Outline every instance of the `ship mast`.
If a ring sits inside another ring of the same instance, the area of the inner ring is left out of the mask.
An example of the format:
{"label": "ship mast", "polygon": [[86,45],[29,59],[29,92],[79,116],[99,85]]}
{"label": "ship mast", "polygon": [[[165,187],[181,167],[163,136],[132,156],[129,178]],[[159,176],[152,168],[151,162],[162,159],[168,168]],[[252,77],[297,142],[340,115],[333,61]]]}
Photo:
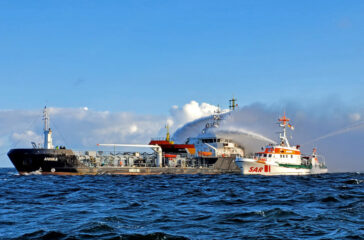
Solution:
{"label": "ship mast", "polygon": [[52,149],[54,148],[52,142],[52,132],[50,127],[49,129],[49,117],[47,109],[47,107],[45,106],[43,111],[44,129],[44,149]]}
{"label": "ship mast", "polygon": [[[290,147],[290,146],[287,136],[286,131],[287,133],[286,129],[287,125],[289,127],[288,121],[289,123],[290,119],[286,118],[285,112],[284,111],[284,116],[281,118],[277,120],[282,123],[280,123],[280,127],[282,127],[283,131],[282,133],[280,133],[280,141],[281,139],[280,143],[283,147],[284,146]],[[283,136],[282,134],[283,133]]]}
{"label": "ship mast", "polygon": [[[219,105],[218,105],[216,110],[215,110],[212,118],[212,122],[210,122],[206,123],[205,127],[202,131],[203,134],[207,132],[208,129],[214,127],[214,128],[218,128],[220,124],[220,121],[224,120],[222,113],[222,112]],[[229,107],[230,111],[234,111],[238,106],[238,104],[236,104],[237,100],[237,99],[233,97],[230,101],[229,99]]]}
{"label": "ship mast", "polygon": [[229,103],[229,109],[233,111],[234,111],[237,106],[238,108],[238,104],[236,104],[237,99],[235,99],[234,97],[230,100],[229,101],[230,105]]}
{"label": "ship mast", "polygon": [[219,106],[219,104],[217,110],[215,110],[213,116],[213,120],[212,127],[218,128],[219,127],[219,123],[222,119],[221,114],[221,110]]}
{"label": "ship mast", "polygon": [[212,118],[212,122],[207,122],[204,129],[202,131],[203,134],[206,133],[209,128],[218,128],[221,120],[223,120],[223,119],[219,105],[218,106],[216,110],[215,110]]}
{"label": "ship mast", "polygon": [[166,141],[171,142],[170,139],[169,125],[167,123],[165,127],[167,131],[166,136]]}

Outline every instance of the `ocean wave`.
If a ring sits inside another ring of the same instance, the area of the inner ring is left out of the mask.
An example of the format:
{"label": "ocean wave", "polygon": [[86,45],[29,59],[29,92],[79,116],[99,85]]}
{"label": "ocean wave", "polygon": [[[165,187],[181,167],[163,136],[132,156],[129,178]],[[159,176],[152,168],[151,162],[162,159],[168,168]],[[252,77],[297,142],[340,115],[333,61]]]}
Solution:
{"label": "ocean wave", "polygon": [[343,183],[348,184],[353,184],[358,185],[364,182],[362,181],[364,180],[353,179],[349,179],[351,180],[347,180],[343,181]]}
{"label": "ocean wave", "polygon": [[8,175],[9,169],[0,170],[0,184],[0,239],[183,239],[307,239],[334,239],[357,238],[363,230],[364,192],[363,184],[364,174],[346,173],[299,177],[279,176],[273,177],[229,175],[132,176],[43,176],[34,175],[26,176]]}
{"label": "ocean wave", "polygon": [[49,231],[39,230],[29,233],[27,233],[18,237],[11,239],[18,240],[53,240],[62,239],[66,239],[67,235],[62,233],[63,232],[55,231]]}

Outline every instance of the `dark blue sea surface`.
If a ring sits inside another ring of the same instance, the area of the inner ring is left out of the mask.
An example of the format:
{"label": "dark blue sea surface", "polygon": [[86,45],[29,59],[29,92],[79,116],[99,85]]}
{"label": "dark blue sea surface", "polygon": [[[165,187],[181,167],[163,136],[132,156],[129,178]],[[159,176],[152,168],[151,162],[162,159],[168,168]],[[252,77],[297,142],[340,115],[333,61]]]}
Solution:
{"label": "dark blue sea surface", "polygon": [[113,176],[109,175],[89,176],[45,176],[39,175],[19,176],[15,169],[0,169],[0,239],[364,239],[364,173],[329,174],[312,176],[280,176],[276,177],[229,175],[172,175],[150,176]]}

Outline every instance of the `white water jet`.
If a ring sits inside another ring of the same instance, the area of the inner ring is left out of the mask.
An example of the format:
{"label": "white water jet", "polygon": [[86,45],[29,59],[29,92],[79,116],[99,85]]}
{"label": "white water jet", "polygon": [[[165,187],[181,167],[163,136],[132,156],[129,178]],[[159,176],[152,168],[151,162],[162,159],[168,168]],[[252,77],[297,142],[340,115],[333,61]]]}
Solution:
{"label": "white water jet", "polygon": [[[237,115],[226,113],[220,115],[226,120],[222,120],[220,126],[216,128],[210,128],[207,133],[214,135],[220,138],[225,138],[230,139],[244,149],[246,154],[249,154],[260,150],[265,145],[276,142],[262,135],[252,131],[250,131],[240,126],[236,126],[238,122]],[[184,142],[190,137],[198,137],[203,136],[202,130],[208,122],[212,121],[213,116],[209,116],[195,120],[186,124],[182,127],[176,130],[172,138],[177,142]]]}
{"label": "white water jet", "polygon": [[304,143],[304,144],[301,145],[305,145],[307,144],[316,142],[327,138],[342,134],[349,132],[356,129],[364,126],[364,121],[360,121],[362,122],[359,122],[344,128],[327,134]]}

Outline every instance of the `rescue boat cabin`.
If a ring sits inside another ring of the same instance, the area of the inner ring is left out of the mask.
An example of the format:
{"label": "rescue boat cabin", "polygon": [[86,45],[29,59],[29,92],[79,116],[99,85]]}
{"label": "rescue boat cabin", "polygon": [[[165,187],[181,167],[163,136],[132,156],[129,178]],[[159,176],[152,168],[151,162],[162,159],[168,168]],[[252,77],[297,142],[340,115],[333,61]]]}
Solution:
{"label": "rescue boat cabin", "polygon": [[295,146],[290,146],[287,136],[286,132],[286,128],[288,127],[293,130],[293,126],[289,124],[290,119],[288,119],[284,113],[283,117],[278,119],[278,120],[283,131],[279,135],[280,140],[280,144],[275,145],[269,144],[271,145],[266,146],[263,152],[259,152],[255,154],[254,158],[261,161],[276,161],[283,162],[291,164],[301,164],[301,151],[299,150],[300,146],[299,145]]}
{"label": "rescue boat cabin", "polygon": [[263,161],[275,160],[273,161],[280,160],[281,160],[285,162],[293,164],[298,163],[300,163],[301,159],[301,153],[299,149],[299,144],[298,146],[290,147],[277,147],[270,145],[268,146],[267,146],[263,152],[259,152],[255,154],[254,159],[255,159]]}

